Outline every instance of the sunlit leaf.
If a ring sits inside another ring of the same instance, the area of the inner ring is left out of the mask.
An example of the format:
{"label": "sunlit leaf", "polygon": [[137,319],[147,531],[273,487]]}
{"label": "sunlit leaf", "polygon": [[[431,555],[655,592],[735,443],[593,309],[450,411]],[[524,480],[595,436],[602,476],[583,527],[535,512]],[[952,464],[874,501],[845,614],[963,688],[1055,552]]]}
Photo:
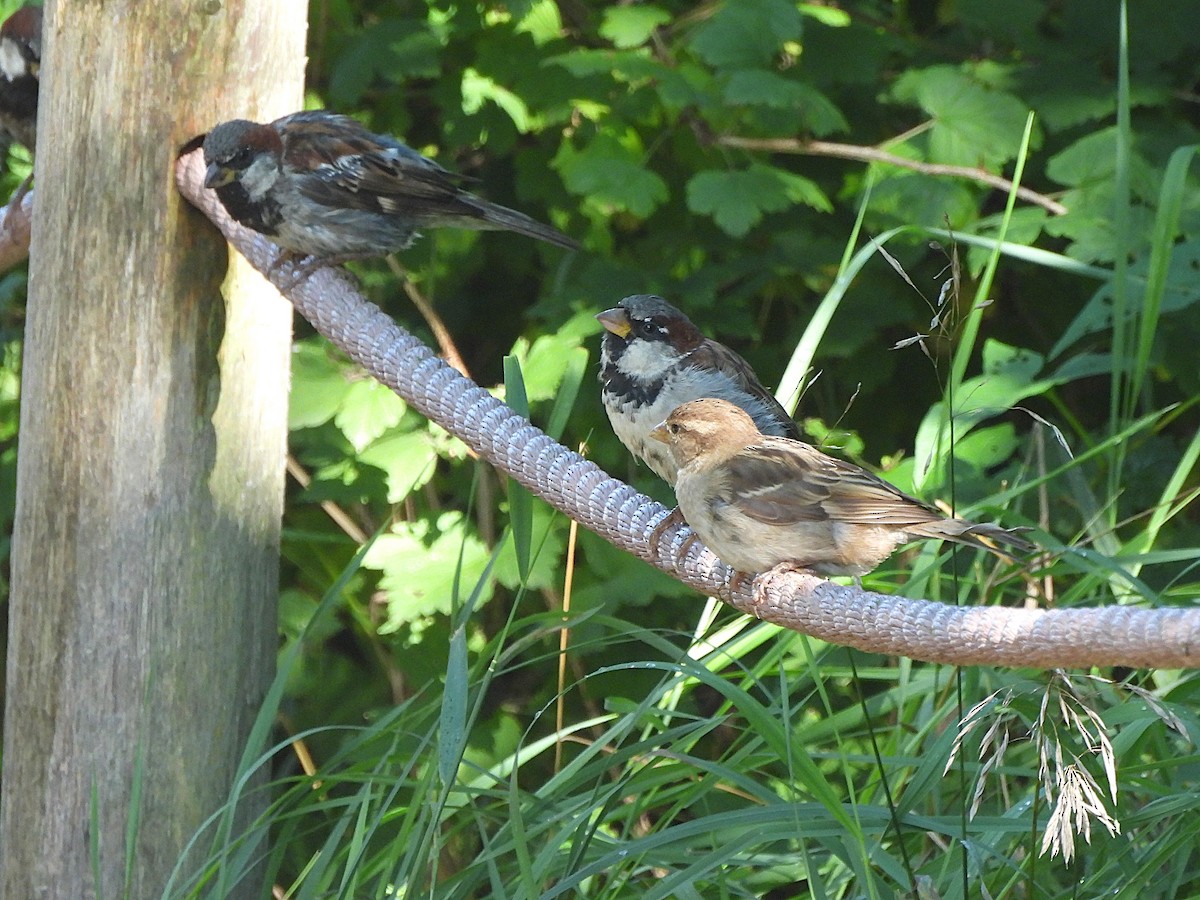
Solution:
{"label": "sunlit leaf", "polygon": [[450,611],[456,574],[463,593],[469,592],[484,574],[489,556],[486,547],[467,527],[460,512],[447,512],[434,521],[398,522],[392,533],[381,536],[368,551],[363,561],[364,567],[381,571],[380,586],[386,593],[387,620],[380,627],[380,633],[388,633],[419,617]]}

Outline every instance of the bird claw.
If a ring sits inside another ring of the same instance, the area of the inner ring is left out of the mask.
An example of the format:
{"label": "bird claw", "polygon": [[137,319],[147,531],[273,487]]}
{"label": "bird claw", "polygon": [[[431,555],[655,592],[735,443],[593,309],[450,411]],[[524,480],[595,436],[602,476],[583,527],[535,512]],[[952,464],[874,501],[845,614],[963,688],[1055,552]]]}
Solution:
{"label": "bird claw", "polygon": [[794,562],[786,561],[778,564],[765,572],[752,576],[735,573],[734,580],[740,578],[753,578],[753,595],[751,605],[752,611],[756,618],[762,619],[761,608],[766,604],[768,599],[767,592],[773,581],[780,575],[793,574],[814,575],[812,569]]}
{"label": "bird claw", "polygon": [[267,271],[267,278],[272,279],[282,266],[290,263],[293,267],[291,277],[277,286],[281,292],[290,291],[301,284],[321,269],[336,268],[342,273],[355,285],[362,285],[357,276],[342,267],[345,262],[369,257],[362,254],[349,254],[327,257],[308,256],[290,251],[281,251],[280,255],[276,258]]}
{"label": "bird claw", "polygon": [[274,279],[285,265],[292,265],[291,277],[278,285],[279,291],[284,292],[293,289],[307,279],[316,271],[332,263],[319,257],[306,256],[290,251],[285,250],[280,252],[268,268],[265,274],[269,281]]}
{"label": "bird claw", "polygon": [[[660,556],[661,542],[667,530],[671,528],[686,525],[686,520],[678,507],[676,507],[656,525],[650,535],[648,543],[651,556],[657,560]],[[671,558],[676,567],[680,566],[680,561],[685,558],[692,545],[698,541],[698,537],[692,531],[685,540],[680,550],[673,554]]]}

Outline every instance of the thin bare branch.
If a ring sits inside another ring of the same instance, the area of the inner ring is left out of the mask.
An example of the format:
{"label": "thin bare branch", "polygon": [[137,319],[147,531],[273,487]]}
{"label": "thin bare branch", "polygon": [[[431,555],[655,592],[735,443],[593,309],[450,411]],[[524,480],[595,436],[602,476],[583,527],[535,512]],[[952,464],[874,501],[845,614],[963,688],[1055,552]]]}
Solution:
{"label": "thin bare branch", "polygon": [[440,348],[443,355],[451,366],[469,379],[471,375],[448,329],[432,304],[420,291],[409,277],[406,269],[395,259],[394,254],[386,257],[387,264],[392,272],[401,282],[406,294],[425,320]]}
{"label": "thin bare branch", "polygon": [[[830,157],[858,161],[888,164],[929,175],[962,178],[991,186],[1005,193],[1011,192],[1014,186],[1012,181],[989,172],[980,167],[969,167],[930,163],[905,158],[874,147],[815,140],[806,140],[791,138],[751,138],[732,135],[720,135],[716,140],[718,144],[737,148],[789,154]],[[1057,216],[1064,215],[1069,208],[1054,199],[1025,187],[1016,187],[1016,194],[1020,199],[1043,208]]]}

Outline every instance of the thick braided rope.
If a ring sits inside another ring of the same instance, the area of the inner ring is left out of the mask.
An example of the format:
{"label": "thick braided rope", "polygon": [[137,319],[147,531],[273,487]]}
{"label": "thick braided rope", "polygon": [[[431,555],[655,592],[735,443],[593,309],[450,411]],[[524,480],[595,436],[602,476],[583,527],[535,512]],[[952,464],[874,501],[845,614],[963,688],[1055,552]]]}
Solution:
{"label": "thick braided rope", "polygon": [[[326,268],[285,292],[299,313],[327,338],[424,415],[453,434],[502,471],[585,527],[703,592],[719,596],[737,608],[787,628],[868,651],[948,663],[1049,667],[1111,666],[1186,667],[1200,665],[1200,610],[1136,610],[1124,607],[1045,611],[987,607],[970,608],[876,594],[797,573],[779,573],[731,586],[732,571],[690,537],[687,526],[668,526],[654,555],[648,537],[669,511],[552,439],[435,356],[432,351],[361,296],[348,277]],[[232,222],[213,193],[202,189],[203,167],[197,152],[180,159],[176,177],[181,193],[219,227],[230,243],[261,271],[266,271],[278,252],[272,244]],[[285,266],[273,276],[277,285],[287,285],[292,273]]]}

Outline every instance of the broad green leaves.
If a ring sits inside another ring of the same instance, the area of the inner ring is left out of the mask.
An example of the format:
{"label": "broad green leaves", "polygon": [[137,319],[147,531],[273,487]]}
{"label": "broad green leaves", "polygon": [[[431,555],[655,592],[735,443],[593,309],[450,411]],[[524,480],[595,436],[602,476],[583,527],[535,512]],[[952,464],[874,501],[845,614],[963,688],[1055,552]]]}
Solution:
{"label": "broad green leaves", "polygon": [[795,5],[784,0],[739,0],[735,2],[722,4],[716,14],[697,30],[695,37],[691,41],[691,49],[704,61],[717,69],[738,69],[753,68],[769,64],[785,42],[798,40],[801,33],[801,16]]}
{"label": "broad green leaves", "polygon": [[[776,385],[798,345],[821,373],[801,400],[809,435],[884,473],[902,489],[987,509],[979,517],[1044,523],[1053,542],[1081,546],[1036,559],[1025,576],[994,560],[961,555],[953,572],[934,547],[903,551],[872,576],[872,586],[962,602],[1028,602],[1039,585],[1054,584],[1054,602],[1091,606],[1125,568],[1141,567],[1137,597],[1189,603],[1195,593],[1195,398],[1200,180],[1186,165],[1172,176],[1172,156],[1197,141],[1190,112],[1200,3],[1128,3],[1130,72],[1121,85],[1119,17],[1091,1],[936,4],[787,1],[474,3],[333,0],[313,5],[310,98],[397,133],[478,182],[487,198],[553,223],[585,241],[578,255],[497,233],[431,232],[399,257],[479,382],[517,404],[502,386],[502,357],[518,360],[533,421],[669,503],[667,488],[636,466],[611,433],[593,380],[598,329],[591,315],[625,294],[652,291],[679,305],[710,335],[750,359],[766,384]],[[911,889],[904,861],[887,848],[888,812],[881,805],[857,805],[861,834],[766,849],[762,866],[711,868],[712,834],[680,861],[675,794],[628,790],[612,777],[664,783],[694,753],[702,769],[751,792],[743,815],[763,814],[778,793],[792,801],[798,770],[775,751],[786,734],[800,752],[845,761],[849,798],[874,796],[875,758],[845,727],[860,691],[825,658],[811,685],[796,680],[817,643],[751,626],[754,656],[707,650],[692,636],[703,602],[689,589],[589,533],[580,534],[573,571],[572,612],[561,615],[570,523],[468,456],[456,441],[309,339],[296,352],[291,448],[312,483],[289,491],[285,620],[291,631],[351,560],[360,533],[381,535],[340,592],[338,613],[317,636],[310,676],[294,684],[297,729],[328,722],[329,711],[357,718],[412,703],[388,757],[435,787],[426,806],[405,807],[409,783],[386,778],[388,796],[366,815],[420,875],[401,885],[402,860],[379,861],[361,842],[349,851],[318,824],[297,860],[370,859],[389,882],[364,892],[357,872],[304,885],[295,896],[409,891],[431,877],[423,860],[475,855],[485,840],[486,867],[470,863],[445,873],[447,891],[577,890],[594,859],[563,853],[558,821],[516,820],[550,802],[594,832],[596,786],[638,799],[652,828],[622,871],[625,892],[791,894],[800,882],[820,894],[889,894]],[[1027,878],[1042,893],[1134,893],[1123,859],[1172,873],[1168,895],[1195,894],[1195,875],[1186,866],[1162,867],[1179,846],[1136,837],[1140,813],[1076,871],[1033,864],[1036,824],[1004,809],[986,790],[977,822],[991,853],[971,873],[983,889],[1000,894]],[[958,714],[921,663],[871,663],[896,690],[894,757],[924,760],[900,812],[958,826],[943,772]],[[694,659],[750,684],[755,700],[691,696],[685,688],[657,707],[654,656]],[[741,746],[712,760],[710,740],[680,748],[645,768],[658,723],[705,729],[728,719]],[[430,331],[384,262],[355,265],[364,287],[385,310],[428,340]],[[917,882],[953,894],[953,827],[935,850],[914,855]],[[594,712],[600,733],[567,750],[561,769],[547,760],[553,705],[561,697],[567,735]],[[1032,191],[1002,217],[1028,112],[1036,117],[1021,185]],[[1137,367],[1128,392],[1136,417],[1112,421],[1108,410],[1113,369]],[[1138,764],[1179,756],[1162,736],[1138,729]],[[974,296],[1004,220],[999,268],[987,296]],[[623,745],[599,720],[629,711],[622,723],[644,746]],[[721,794],[715,843],[734,860],[743,845],[721,841],[731,794]],[[714,801],[702,778],[686,778],[691,809]],[[415,746],[441,714],[441,756]],[[764,754],[757,722],[782,722]],[[963,359],[961,384],[946,397],[946,372]],[[755,704],[778,689],[783,701],[768,717]],[[721,614],[707,635],[744,628]],[[604,806],[627,834],[626,804]],[[566,657],[558,656],[564,620],[571,632]],[[1114,360],[1113,331],[1131,332]]]}
{"label": "broad green leaves", "polygon": [[1019,100],[1007,92],[988,88],[965,72],[949,66],[937,66],[922,70],[910,70],[898,79],[891,92],[894,99],[919,106],[932,120],[928,136],[930,161],[963,166],[980,166],[993,169],[1016,157],[1029,109]]}
{"label": "broad green leaves", "polygon": [[724,100],[731,105],[760,105],[777,109],[794,110],[799,114],[808,131],[819,137],[849,130],[849,124],[840,110],[823,94],[811,85],[794,78],[789,78],[772,71],[756,69],[734,71],[726,80],[723,93]]}
{"label": "broad green leaves", "polygon": [[555,163],[568,189],[606,212],[627,211],[641,218],[647,217],[668,198],[668,189],[664,180],[646,167],[644,151],[637,135],[628,129],[623,135],[602,134],[578,152],[567,142],[562,143]]}
{"label": "broad green leaves", "polygon": [[613,6],[605,10],[599,34],[618,48],[625,49],[640,46],[646,42],[655,29],[670,22],[672,17],[670,13],[656,6],[640,5]]}
{"label": "broad green leaves", "polygon": [[448,512],[432,520],[398,523],[392,532],[378,538],[363,560],[364,567],[381,571],[380,586],[387,595],[387,618],[380,628],[381,633],[393,631],[412,620],[438,613],[449,613],[455,597],[464,598],[483,576],[489,556],[487,548],[466,526],[466,521],[460,513]]}
{"label": "broad green leaves", "polygon": [[688,205],[695,212],[710,215],[723,230],[733,237],[742,237],[761,220],[764,213],[780,211],[798,202],[825,211],[830,211],[832,207],[813,181],[776,168],[762,165],[754,165],[744,171],[710,171],[697,174],[688,184],[687,193]]}

